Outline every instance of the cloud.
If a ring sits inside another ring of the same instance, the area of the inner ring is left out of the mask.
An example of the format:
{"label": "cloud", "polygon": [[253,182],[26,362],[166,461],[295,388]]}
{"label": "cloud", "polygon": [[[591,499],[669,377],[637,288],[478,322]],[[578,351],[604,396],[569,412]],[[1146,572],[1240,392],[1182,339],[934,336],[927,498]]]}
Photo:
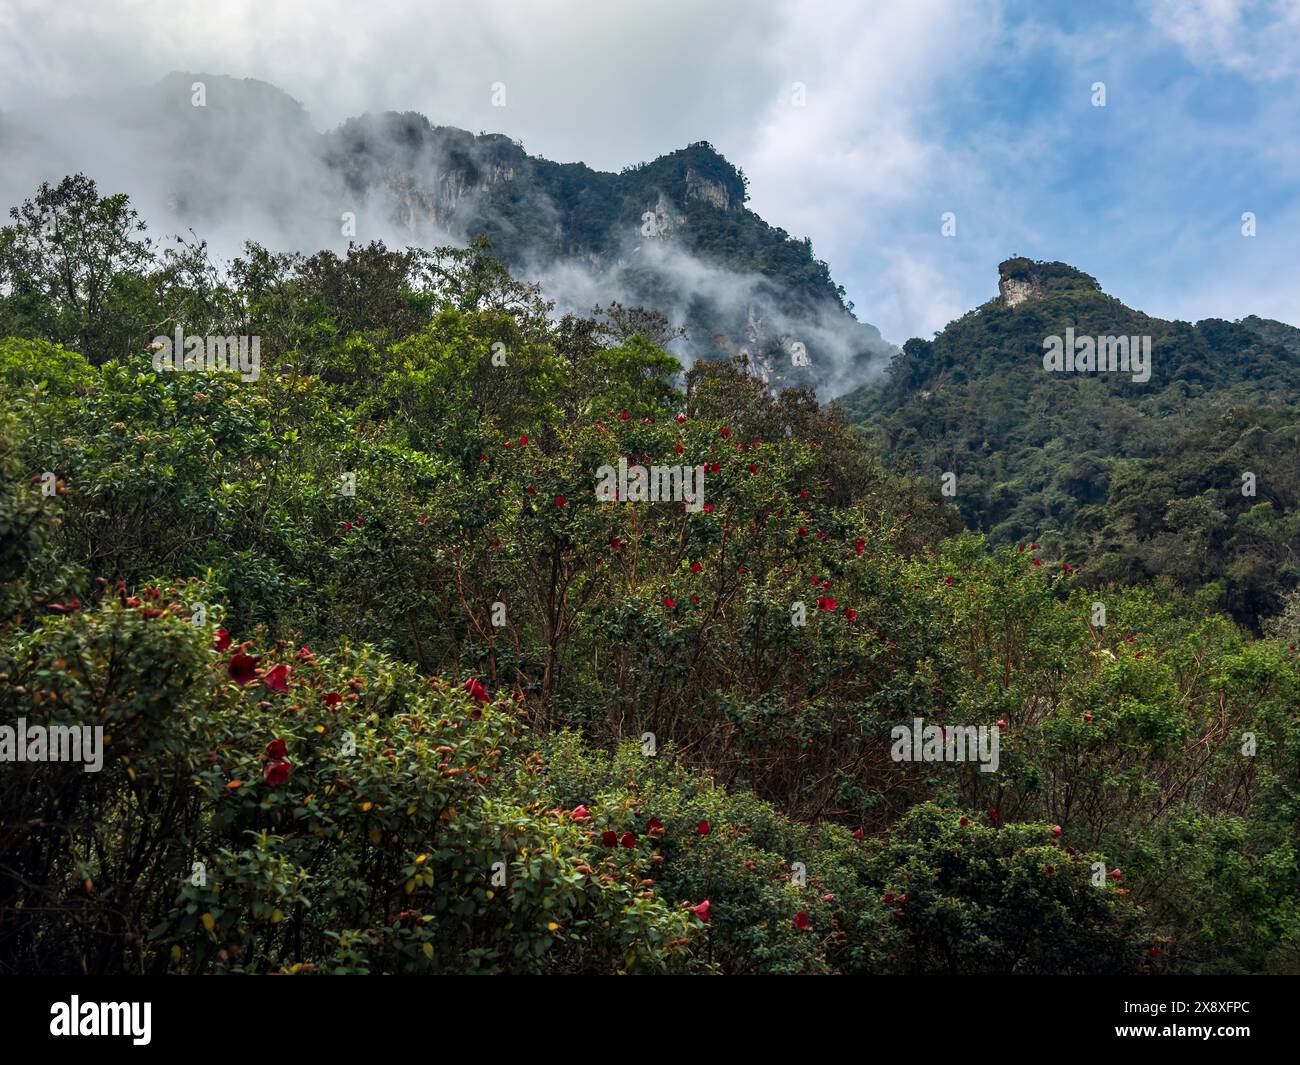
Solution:
{"label": "cloud", "polygon": [[1151,7],[1151,24],[1172,39],[1197,63],[1221,67],[1251,79],[1270,81],[1293,77],[1300,73],[1300,3],[1295,0],[1158,0]]}

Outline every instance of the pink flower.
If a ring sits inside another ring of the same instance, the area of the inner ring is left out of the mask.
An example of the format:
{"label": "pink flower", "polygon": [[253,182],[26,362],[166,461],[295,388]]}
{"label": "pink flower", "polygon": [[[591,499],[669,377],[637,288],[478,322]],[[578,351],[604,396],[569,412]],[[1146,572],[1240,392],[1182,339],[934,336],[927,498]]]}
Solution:
{"label": "pink flower", "polygon": [[708,922],[711,918],[711,904],[710,900],[706,899],[692,908],[692,912],[702,921]]}
{"label": "pink flower", "polygon": [[570,814],[572,820],[577,821],[583,821],[590,818],[590,813],[588,809],[585,805],[579,805]]}

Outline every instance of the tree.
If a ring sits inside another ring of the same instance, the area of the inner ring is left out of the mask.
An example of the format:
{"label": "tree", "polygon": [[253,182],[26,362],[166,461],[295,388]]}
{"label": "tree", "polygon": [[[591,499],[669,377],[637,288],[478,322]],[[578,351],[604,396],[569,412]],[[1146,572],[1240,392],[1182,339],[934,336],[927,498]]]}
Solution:
{"label": "tree", "polygon": [[126,275],[142,273],[153,261],[153,243],[142,235],[145,227],[125,194],[100,197],[95,181],[81,173],[64,178],[56,187],[43,181],[35,196],[9,211],[14,223],[0,230],[0,289],[5,305],[0,317],[6,332],[36,336],[45,335],[81,351],[98,364],[146,343],[139,288],[124,284]]}

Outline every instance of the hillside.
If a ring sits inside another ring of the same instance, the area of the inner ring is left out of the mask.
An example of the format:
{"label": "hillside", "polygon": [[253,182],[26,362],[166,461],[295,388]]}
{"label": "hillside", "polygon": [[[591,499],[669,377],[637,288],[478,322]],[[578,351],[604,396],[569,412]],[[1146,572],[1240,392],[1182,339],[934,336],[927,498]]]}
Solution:
{"label": "hillside", "polygon": [[[861,388],[840,400],[853,421],[877,441],[887,462],[938,481],[946,471],[957,474],[955,503],[969,527],[986,531],[997,544],[1038,540],[1057,556],[1070,556],[1090,581],[1168,579],[1188,591],[1210,586],[1210,601],[1252,624],[1279,610],[1284,594],[1300,580],[1300,548],[1293,514],[1300,499],[1300,459],[1295,446],[1296,401],[1300,398],[1300,330],[1267,320],[1179,322],[1153,318],[1103,293],[1094,278],[1065,264],[1014,259],[1000,264],[998,296],[949,325],[932,340],[909,339],[880,384]],[[1044,369],[1045,339],[1071,331],[1075,337],[1150,337],[1150,379],[1131,372],[1050,372]],[[1242,492],[1245,473],[1254,473],[1254,496]]]}
{"label": "hillside", "polygon": [[[41,188],[0,235],[0,334],[0,377],[0,839],[0,971],[11,973],[661,973],[1088,974],[1296,972],[1300,967],[1297,841],[1300,662],[1289,639],[1253,638],[1196,596],[1117,585],[1106,593],[1107,625],[1096,624],[1095,593],[1044,543],[994,546],[964,530],[932,481],[887,470],[837,409],[798,389],[774,394],[736,361],[681,364],[626,319],[555,320],[539,295],[475,245],[420,254],[370,246],[286,257],[252,244],[213,287],[201,252],[148,247],[128,201],[75,176]],[[970,368],[939,342],[904,354],[902,370],[928,359],[941,404],[1006,360],[984,326],[995,321],[1022,346],[1056,300],[1084,322],[1122,319],[1082,274],[1054,266],[1028,274],[1025,303],[982,310],[953,326],[987,338]],[[164,348],[110,355],[148,324],[237,335],[256,321],[260,355],[235,365],[164,358]],[[1291,429],[1275,420],[1242,435],[1228,416],[1188,451],[1233,450],[1276,463]],[[670,496],[601,496],[602,469],[647,466]],[[1285,351],[1247,327],[1151,325],[1209,341],[1225,333]],[[54,731],[85,737],[80,757],[41,758]],[[1102,390],[1093,409],[1125,411],[1136,432],[1152,415]],[[1191,491],[1197,470],[1167,469],[1172,489]],[[1122,513],[1146,521],[1139,477]],[[1154,389],[1209,387],[1152,375]]]}

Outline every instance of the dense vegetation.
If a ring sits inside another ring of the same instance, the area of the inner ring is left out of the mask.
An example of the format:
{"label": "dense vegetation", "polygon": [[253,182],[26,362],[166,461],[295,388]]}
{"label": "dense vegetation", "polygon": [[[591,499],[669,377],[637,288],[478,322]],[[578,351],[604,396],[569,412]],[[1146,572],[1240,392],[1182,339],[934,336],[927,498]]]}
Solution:
{"label": "dense vegetation", "polygon": [[[932,340],[910,339],[881,383],[865,386],[842,401],[852,420],[868,431],[889,463],[938,484],[946,471],[957,474],[954,501],[969,528],[985,531],[996,545],[1037,537],[1054,554],[1069,555],[1087,585],[1151,583],[1179,589],[1255,628],[1284,607],[1300,580],[1300,455],[1296,439],[1300,329],[1251,317],[1238,322],[1207,320],[1194,325],[1151,318],[1102,293],[1094,279],[1064,264],[1015,259],[1001,264],[1001,282],[1028,285],[1030,298],[1013,306],[998,298],[954,321]],[[1139,383],[1129,373],[1054,374],[1043,371],[1044,338],[1064,335],[1069,327],[1079,336],[1150,336],[1151,379]]]}
{"label": "dense vegetation", "polygon": [[[728,362],[682,368],[653,342],[663,323],[627,309],[558,320],[479,245],[429,254],[358,246],[342,257],[277,255],[255,245],[221,271],[194,245],[160,256],[137,231],[129,204],[74,178],[40,191],[0,240],[0,722],[103,725],[107,752],[101,773],[70,763],[4,763],[0,777],[0,964],[9,972],[1267,972],[1299,969],[1300,663],[1286,638],[1255,639],[1195,598],[1137,588],[1082,589],[1070,563],[1029,536],[997,547],[966,531],[933,485],[885,470],[837,411],[793,389],[775,396]],[[619,460],[706,465],[705,506],[595,501],[596,469]],[[999,729],[1000,768],[891,758],[890,727],[915,720]],[[156,370],[149,344],[180,326],[189,335],[259,335],[260,375]]]}

